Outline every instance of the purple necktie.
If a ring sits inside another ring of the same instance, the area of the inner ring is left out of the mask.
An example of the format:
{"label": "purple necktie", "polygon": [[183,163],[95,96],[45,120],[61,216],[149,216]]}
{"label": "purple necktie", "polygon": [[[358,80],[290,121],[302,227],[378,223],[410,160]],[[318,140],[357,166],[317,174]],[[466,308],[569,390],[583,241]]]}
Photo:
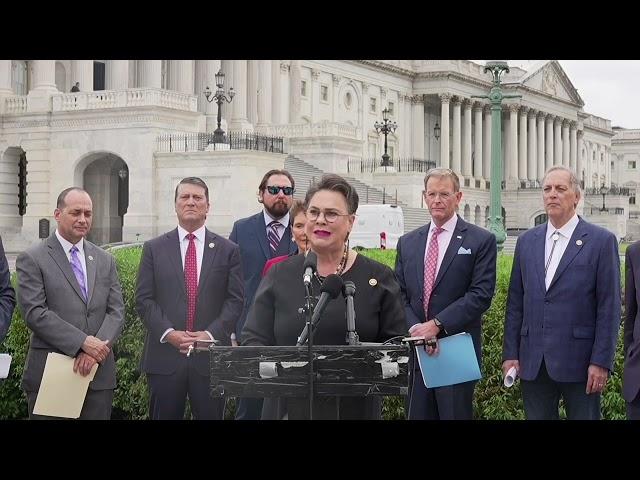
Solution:
{"label": "purple necktie", "polygon": [[78,254],[79,250],[75,245],[70,249],[71,255],[71,259],[70,263],[75,276],[78,282],[83,295],[84,300],[87,301],[87,292],[84,275],[84,271],[80,260]]}
{"label": "purple necktie", "polygon": [[280,240],[278,228],[281,224],[277,221],[271,221],[268,226],[268,231],[267,235],[271,250],[272,254],[276,253]]}

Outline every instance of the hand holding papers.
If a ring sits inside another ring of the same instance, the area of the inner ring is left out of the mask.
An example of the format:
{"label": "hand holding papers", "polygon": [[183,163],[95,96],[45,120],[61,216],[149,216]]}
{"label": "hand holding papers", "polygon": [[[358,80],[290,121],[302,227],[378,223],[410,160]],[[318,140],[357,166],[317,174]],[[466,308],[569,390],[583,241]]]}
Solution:
{"label": "hand holding papers", "polygon": [[517,372],[516,367],[511,367],[508,371],[504,378],[504,383],[505,387],[511,387],[514,383],[517,378]]}
{"label": "hand holding papers", "polygon": [[98,367],[97,362],[93,367],[89,375],[83,376],[79,373],[73,373],[74,358],[51,352],[48,356],[33,412],[34,414],[67,418],[78,418],[82,410],[89,383],[93,380]]}
{"label": "hand holding papers", "polygon": [[472,339],[470,334],[463,332],[462,333],[439,339],[439,354],[429,356],[421,344],[415,347],[424,383],[427,388],[432,388],[456,384],[479,379],[481,375]]}
{"label": "hand holding papers", "polygon": [[7,377],[8,375],[12,357],[8,354],[0,354],[0,379],[8,378]]}

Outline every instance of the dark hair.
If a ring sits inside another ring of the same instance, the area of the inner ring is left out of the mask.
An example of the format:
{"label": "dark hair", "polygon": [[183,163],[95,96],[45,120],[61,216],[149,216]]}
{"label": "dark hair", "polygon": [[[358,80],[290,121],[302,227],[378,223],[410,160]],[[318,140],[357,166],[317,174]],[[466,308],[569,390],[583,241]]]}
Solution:
{"label": "dark hair", "polygon": [[356,189],[349,184],[343,177],[335,174],[324,174],[319,182],[318,182],[309,187],[305,197],[305,207],[308,207],[311,198],[317,193],[322,190],[336,191],[342,194],[346,201],[349,214],[355,214],[358,208],[359,201],[359,197]]}
{"label": "dark hair", "polygon": [[72,191],[78,191],[86,193],[88,195],[87,191],[79,187],[71,187],[64,189],[58,196],[56,204],[56,208],[61,209],[63,209],[66,205],[65,199],[66,199],[67,194],[71,192]]}
{"label": "dark hair", "polygon": [[176,187],[175,191],[174,204],[177,200],[178,191],[178,187],[182,184],[189,184],[199,186],[203,188],[205,192],[205,196],[208,203],[209,201],[209,193],[208,188],[206,184],[203,180],[198,177],[186,177],[181,180]]}
{"label": "dark hair", "polygon": [[293,200],[292,205],[289,212],[290,216],[290,224],[293,225],[294,219],[300,212],[304,213],[306,209],[305,206],[304,202],[298,199],[294,199],[296,200]]}
{"label": "dark hair", "polygon": [[291,183],[291,187],[295,189],[295,183],[294,179],[290,173],[286,170],[282,169],[272,169],[265,174],[262,179],[259,185],[259,193],[263,193],[266,188],[269,178],[274,175],[283,175],[287,177]]}

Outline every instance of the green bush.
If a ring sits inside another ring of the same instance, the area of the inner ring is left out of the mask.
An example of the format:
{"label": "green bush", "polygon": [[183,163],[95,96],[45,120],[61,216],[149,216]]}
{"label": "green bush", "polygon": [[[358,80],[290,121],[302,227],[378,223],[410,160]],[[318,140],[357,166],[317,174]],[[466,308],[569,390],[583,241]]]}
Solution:
{"label": "green bush", "polygon": [[[114,348],[117,366],[118,386],[115,392],[112,418],[125,419],[148,419],[148,393],[145,375],[140,374],[138,366],[143,345],[145,330],[135,311],[135,286],[141,247],[113,250],[124,295],[126,319],[123,331]],[[504,317],[512,257],[499,255],[498,260],[496,292],[489,310],[485,313],[483,321],[483,377],[476,387],[474,401],[474,417],[478,419],[524,419],[519,383],[508,389],[502,385],[501,364],[502,341]],[[0,419],[19,419],[27,417],[26,399],[20,385],[28,344],[29,332],[21,315],[20,309],[16,308],[7,338],[0,346],[0,352],[11,353],[13,360],[9,377],[0,383]],[[603,419],[625,419],[625,403],[621,396],[621,375],[623,363],[622,350],[622,328],[616,354],[614,372],[603,395],[602,406]],[[396,396],[383,398],[383,418],[390,420],[403,419],[405,398]],[[393,268],[397,251],[372,249],[359,252]],[[231,398],[227,403],[225,418],[233,418],[235,405]],[[11,279],[15,286],[15,273]]]}

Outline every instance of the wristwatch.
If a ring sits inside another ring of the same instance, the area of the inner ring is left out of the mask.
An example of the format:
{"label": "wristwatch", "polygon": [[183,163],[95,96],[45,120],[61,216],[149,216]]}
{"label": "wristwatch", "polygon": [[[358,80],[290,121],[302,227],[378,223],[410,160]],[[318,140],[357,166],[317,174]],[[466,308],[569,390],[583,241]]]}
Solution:
{"label": "wristwatch", "polygon": [[439,329],[441,333],[444,329],[444,327],[443,325],[437,318],[433,318],[434,323]]}

